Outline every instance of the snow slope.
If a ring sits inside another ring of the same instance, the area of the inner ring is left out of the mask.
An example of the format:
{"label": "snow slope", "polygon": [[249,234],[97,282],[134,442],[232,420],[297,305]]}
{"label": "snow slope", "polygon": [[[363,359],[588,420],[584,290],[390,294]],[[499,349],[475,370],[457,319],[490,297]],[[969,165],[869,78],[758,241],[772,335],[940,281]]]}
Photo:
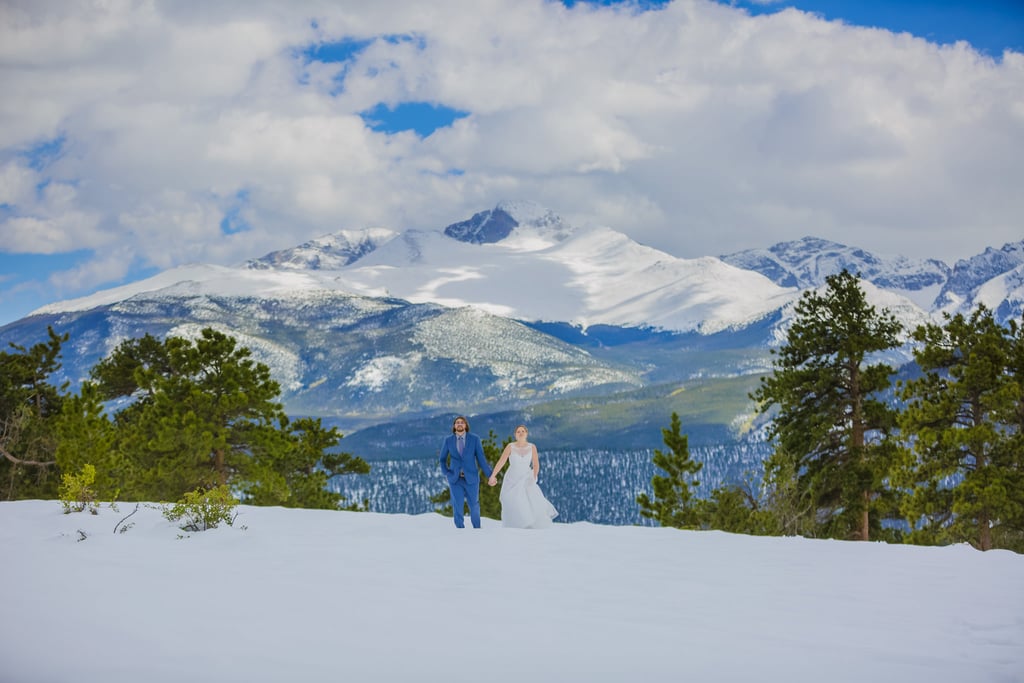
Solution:
{"label": "snow slope", "polygon": [[730,266],[715,258],[681,259],[638,243],[609,228],[577,229],[558,241],[529,225],[522,225],[499,242],[478,244],[456,240],[439,232],[409,231],[335,274],[340,288],[372,296],[392,295],[414,302],[433,302],[451,306],[475,306],[495,314],[530,321],[564,321],[586,327],[598,324],[650,327],[707,334],[748,325],[767,316],[797,296],[797,289],[779,287],[758,273]]}
{"label": "snow slope", "polygon": [[691,681],[819,683],[910,682],[947,683],[1010,683],[1024,678],[1024,557],[1007,551],[978,552],[966,546],[934,548],[788,538],[766,538],[657,528],[559,524],[546,531],[512,530],[486,519],[481,530],[455,530],[450,520],[431,513],[416,516],[242,507],[234,526],[186,535],[146,506],[130,518],[125,534],[114,530],[134,506],[64,516],[57,501],[0,502],[0,680],[16,683],[177,683],[181,681],[317,681],[546,683],[551,682]]}
{"label": "snow slope", "polygon": [[307,292],[324,289],[324,276],[316,271],[294,270],[264,270],[201,264],[191,264],[170,269],[146,279],[98,292],[91,295],[46,305],[34,311],[30,315],[90,310],[99,306],[115,304],[141,295],[183,298],[213,294],[224,296],[282,298],[302,296]]}
{"label": "snow slope", "polygon": [[[472,306],[493,314],[522,320],[568,322],[585,327],[602,324],[712,333],[756,323],[796,298],[798,290],[776,285],[759,273],[731,266],[715,258],[681,259],[638,243],[609,228],[572,228],[551,212],[528,202],[506,202],[474,221],[449,226],[450,235],[440,231],[407,231],[397,235],[387,230],[344,231],[254,260],[239,268],[199,265],[176,268],[145,280],[37,309],[33,314],[86,310],[139,296],[253,296],[272,298],[314,295],[317,290],[332,290],[373,297],[396,297],[415,303],[435,303],[452,307]],[[502,216],[500,240],[479,242],[498,221],[492,214]]]}
{"label": "snow slope", "polygon": [[149,296],[198,296],[317,297],[319,292],[332,291],[374,297],[395,297],[414,303],[434,303],[451,307],[471,306],[493,314],[525,321],[565,322],[580,326],[608,325],[711,334],[744,328],[790,308],[802,291],[823,285],[827,276],[845,269],[859,273],[881,293],[875,300],[895,299],[897,316],[908,328],[923,320],[936,320],[942,312],[968,311],[981,302],[996,310],[1001,321],[1016,317],[1021,309],[1019,266],[1024,242],[985,252],[952,268],[934,259],[911,260],[901,256],[880,257],[864,250],[812,237],[724,256],[683,259],[638,243],[608,227],[573,227],[542,205],[509,201],[439,231],[345,230],[255,259],[235,268],[195,265],[173,269],[148,279],[79,299],[47,305],[33,313],[77,311],[121,301],[143,293]]}

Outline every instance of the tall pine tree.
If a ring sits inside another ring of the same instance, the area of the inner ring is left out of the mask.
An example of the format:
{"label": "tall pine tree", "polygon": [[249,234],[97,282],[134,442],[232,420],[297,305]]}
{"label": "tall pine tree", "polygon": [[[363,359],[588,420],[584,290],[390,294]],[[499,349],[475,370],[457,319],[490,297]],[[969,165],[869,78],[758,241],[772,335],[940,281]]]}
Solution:
{"label": "tall pine tree", "polygon": [[846,271],[827,277],[825,289],[805,292],[795,306],[795,316],[785,344],[777,351],[773,374],[764,378],[752,398],[761,404],[761,410],[779,409],[768,430],[779,452],[795,459],[796,493],[811,506],[816,533],[832,537],[868,540],[881,523],[874,504],[881,491],[896,447],[890,437],[895,425],[895,414],[881,397],[891,386],[892,368],[881,362],[869,364],[871,355],[896,347],[902,326],[889,312],[880,313],[868,303],[857,277]]}
{"label": "tall pine tree", "polygon": [[928,543],[968,542],[984,551],[997,546],[996,541],[1002,537],[1006,547],[1018,544],[1024,527],[1024,415],[1021,334],[1015,321],[1004,329],[983,305],[966,318],[961,314],[946,317],[945,326],[930,324],[917,328],[913,338],[921,344],[914,356],[924,375],[902,385],[902,398],[908,402],[900,421],[909,445],[896,481],[910,489],[902,507],[913,528],[912,540]]}
{"label": "tall pine tree", "polygon": [[57,445],[53,432],[53,422],[60,413],[67,389],[67,381],[55,387],[50,380],[61,368],[61,350],[69,335],[60,335],[48,328],[48,340],[26,347],[10,343],[11,352],[0,352],[0,498],[11,500],[29,498],[55,498],[59,476],[55,454]]}

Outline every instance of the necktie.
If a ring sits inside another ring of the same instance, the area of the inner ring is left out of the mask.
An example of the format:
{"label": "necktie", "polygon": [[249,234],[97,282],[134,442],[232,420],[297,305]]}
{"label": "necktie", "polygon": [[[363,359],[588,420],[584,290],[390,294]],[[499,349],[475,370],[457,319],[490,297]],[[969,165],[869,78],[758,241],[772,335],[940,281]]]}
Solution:
{"label": "necktie", "polygon": [[457,440],[457,447],[460,457],[463,453],[464,447],[464,436],[459,436]]}

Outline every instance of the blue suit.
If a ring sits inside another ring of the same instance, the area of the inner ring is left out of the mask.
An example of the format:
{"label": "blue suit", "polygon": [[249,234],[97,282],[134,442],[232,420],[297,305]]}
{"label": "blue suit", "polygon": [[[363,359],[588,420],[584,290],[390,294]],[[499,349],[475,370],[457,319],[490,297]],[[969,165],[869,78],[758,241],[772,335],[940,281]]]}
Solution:
{"label": "blue suit", "polygon": [[[450,488],[455,527],[464,528],[464,503],[469,503],[471,521],[474,528],[480,528],[480,510],[479,493],[480,481],[478,467],[484,471],[486,477],[490,478],[492,470],[486,460],[481,440],[477,435],[466,432],[463,452],[460,456],[457,445],[457,435],[453,433],[443,440],[439,454],[439,461]],[[450,467],[447,461],[451,458]]]}

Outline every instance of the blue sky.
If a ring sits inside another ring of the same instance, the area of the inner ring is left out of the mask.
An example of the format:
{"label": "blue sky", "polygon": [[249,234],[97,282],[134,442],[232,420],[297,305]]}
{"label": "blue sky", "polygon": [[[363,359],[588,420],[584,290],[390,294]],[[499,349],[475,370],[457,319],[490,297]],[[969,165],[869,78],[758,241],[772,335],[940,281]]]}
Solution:
{"label": "blue sky", "polygon": [[414,1],[396,0],[385,8],[330,8],[299,2],[285,10],[227,1],[205,15],[186,15],[173,3],[136,7],[0,7],[0,83],[8,97],[0,108],[0,326],[53,301],[81,296],[191,262],[232,264],[336,230],[374,227],[437,229],[508,198],[540,201],[573,222],[605,224],[679,257],[718,255],[812,234],[874,251],[955,261],[1020,238],[1022,173],[1014,150],[1024,146],[1021,106],[1024,3],[1009,0],[945,1],[638,3],[500,0],[488,16],[470,16],[456,2],[440,2],[430,17]]}
{"label": "blue sky", "polygon": [[772,13],[784,7],[792,7],[805,11],[817,13],[830,20],[840,20],[854,25],[884,28],[896,32],[907,32],[936,43],[949,43],[964,40],[991,56],[998,57],[1007,47],[1019,52],[1024,51],[1024,3],[1017,0],[865,0],[858,2],[847,0],[812,0],[797,2],[740,2],[724,3],[744,8],[752,13]]}

